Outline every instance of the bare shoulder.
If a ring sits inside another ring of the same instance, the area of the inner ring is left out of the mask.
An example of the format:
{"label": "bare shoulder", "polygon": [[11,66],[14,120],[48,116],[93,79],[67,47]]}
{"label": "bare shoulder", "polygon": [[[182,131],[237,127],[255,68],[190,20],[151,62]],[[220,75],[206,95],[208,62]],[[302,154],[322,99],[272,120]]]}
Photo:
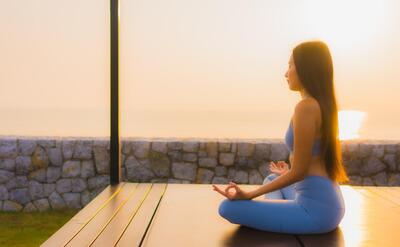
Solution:
{"label": "bare shoulder", "polygon": [[299,114],[300,115],[304,116],[308,116],[317,118],[320,113],[320,106],[317,100],[313,98],[306,98],[297,103],[296,107],[295,108],[295,115]]}

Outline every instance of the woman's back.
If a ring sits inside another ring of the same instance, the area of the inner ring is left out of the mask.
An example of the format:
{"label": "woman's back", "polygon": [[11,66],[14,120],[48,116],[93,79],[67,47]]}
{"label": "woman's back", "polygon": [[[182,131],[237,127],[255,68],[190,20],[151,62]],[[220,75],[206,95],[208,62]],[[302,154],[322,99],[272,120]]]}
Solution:
{"label": "woman's back", "polygon": [[[324,161],[321,156],[322,146],[322,132],[321,128],[322,124],[322,115],[320,107],[318,101],[312,97],[308,97],[302,101],[306,101],[314,106],[313,109],[315,109],[316,113],[312,115],[318,116],[315,121],[316,121],[317,129],[314,140],[311,160],[308,168],[307,175],[314,175],[323,176],[329,178],[329,175],[326,170]],[[289,164],[293,164],[294,155],[293,154],[294,148],[293,144],[296,133],[294,133],[293,124],[293,117],[291,120],[285,136],[285,142],[288,147],[290,151],[289,160]]]}

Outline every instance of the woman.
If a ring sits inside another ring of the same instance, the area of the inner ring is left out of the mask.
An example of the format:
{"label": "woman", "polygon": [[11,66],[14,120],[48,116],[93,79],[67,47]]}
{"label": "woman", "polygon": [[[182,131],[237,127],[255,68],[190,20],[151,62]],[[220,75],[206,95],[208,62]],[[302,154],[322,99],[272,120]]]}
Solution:
{"label": "woman", "polygon": [[[269,166],[272,173],[265,178],[263,185],[252,191],[245,191],[231,181],[224,191],[213,184],[213,189],[227,198],[219,205],[219,214],[232,223],[238,224],[261,230],[293,234],[307,234],[324,233],[334,230],[343,218],[345,211],[345,206],[339,183],[348,182],[348,178],[342,162],[340,143],[338,137],[338,114],[333,82],[333,66],[330,52],[326,44],[320,41],[308,41],[300,44],[294,48],[290,57],[288,70],[285,74],[290,90],[298,91],[302,98],[296,106],[292,118],[285,136],[285,141],[290,151],[289,161],[291,168],[289,169],[287,163],[280,161],[276,164],[272,161]],[[265,200],[251,200],[264,194]]]}

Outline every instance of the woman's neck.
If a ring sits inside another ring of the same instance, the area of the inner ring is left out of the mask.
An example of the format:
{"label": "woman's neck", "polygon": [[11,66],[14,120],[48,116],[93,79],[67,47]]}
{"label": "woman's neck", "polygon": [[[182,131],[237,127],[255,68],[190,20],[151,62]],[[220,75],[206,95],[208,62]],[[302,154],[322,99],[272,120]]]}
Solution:
{"label": "woman's neck", "polygon": [[304,91],[306,90],[301,90],[300,92],[302,99],[310,98],[311,96]]}

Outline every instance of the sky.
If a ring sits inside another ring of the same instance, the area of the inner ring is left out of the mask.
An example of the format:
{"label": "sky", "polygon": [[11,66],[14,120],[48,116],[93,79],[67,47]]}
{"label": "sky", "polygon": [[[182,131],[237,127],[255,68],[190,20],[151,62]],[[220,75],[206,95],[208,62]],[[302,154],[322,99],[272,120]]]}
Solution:
{"label": "sky", "polygon": [[[342,139],[354,138],[371,139],[400,139],[400,108],[398,71],[400,71],[400,37],[398,31],[400,23],[400,4],[394,0],[317,1],[213,0],[139,0],[120,0],[120,127],[122,136],[171,137],[279,138],[283,138],[295,106],[301,98],[299,93],[290,90],[284,77],[291,51],[299,42],[316,39],[325,41],[331,49],[335,73],[335,89],[340,112]],[[0,26],[3,36],[0,42],[0,115],[0,135],[101,136],[109,136],[110,66],[109,1],[90,0],[82,1],[74,0],[6,1],[0,2]]]}

